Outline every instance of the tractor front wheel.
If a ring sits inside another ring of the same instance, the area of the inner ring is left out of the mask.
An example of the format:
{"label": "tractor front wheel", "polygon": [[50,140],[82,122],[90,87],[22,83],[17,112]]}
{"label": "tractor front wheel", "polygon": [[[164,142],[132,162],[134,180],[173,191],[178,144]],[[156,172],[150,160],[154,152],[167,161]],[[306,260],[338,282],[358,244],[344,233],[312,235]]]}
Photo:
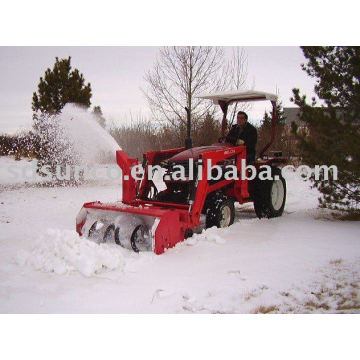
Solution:
{"label": "tractor front wheel", "polygon": [[229,226],[233,224],[235,216],[234,200],[227,198],[220,200],[219,198],[212,206],[208,208],[206,216],[206,228],[211,228],[209,227],[215,226],[219,228],[224,228]]}

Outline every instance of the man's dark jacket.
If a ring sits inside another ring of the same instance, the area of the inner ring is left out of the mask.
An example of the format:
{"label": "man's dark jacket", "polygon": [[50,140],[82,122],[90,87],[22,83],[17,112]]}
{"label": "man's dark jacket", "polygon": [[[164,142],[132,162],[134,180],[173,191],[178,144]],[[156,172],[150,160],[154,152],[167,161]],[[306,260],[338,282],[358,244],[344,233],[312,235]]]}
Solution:
{"label": "man's dark jacket", "polygon": [[246,122],[244,126],[242,127],[236,124],[232,126],[232,127],[229,133],[226,137],[226,142],[233,143],[231,144],[236,145],[236,143],[239,139],[243,140],[246,146],[247,150],[247,154],[255,158],[255,152],[257,140],[257,132],[256,128],[252,125],[250,123]]}

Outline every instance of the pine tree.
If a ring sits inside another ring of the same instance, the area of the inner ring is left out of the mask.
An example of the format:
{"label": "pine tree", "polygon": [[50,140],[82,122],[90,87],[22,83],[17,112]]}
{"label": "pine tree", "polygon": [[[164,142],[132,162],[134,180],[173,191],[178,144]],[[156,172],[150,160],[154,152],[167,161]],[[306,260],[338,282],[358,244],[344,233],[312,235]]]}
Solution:
{"label": "pine tree", "polygon": [[196,120],[193,125],[193,132],[192,130],[193,135],[194,145],[197,146],[202,146],[212,144],[217,142],[219,137],[219,133],[221,132],[221,126],[219,121],[211,114],[207,113],[204,118]]}
{"label": "pine tree", "polygon": [[[269,142],[271,135],[271,128],[272,130],[271,121],[273,113],[272,109],[269,114],[266,110],[263,117],[262,122],[258,130],[258,134],[257,153],[259,153],[265,145]],[[285,122],[285,118],[282,104],[277,102],[276,108],[277,118],[276,135],[275,140],[271,146],[268,151],[274,150],[278,151],[284,151],[282,139],[284,131]]]}
{"label": "pine tree", "polygon": [[[300,120],[306,125],[307,131],[297,134],[304,162],[311,166],[319,165],[336,166],[338,171],[338,180],[325,180],[325,172],[321,170],[319,180],[314,179],[314,173],[311,178],[314,186],[322,193],[319,199],[320,206],[335,209],[344,209],[352,211],[359,211],[360,207],[360,47],[350,47],[325,46],[327,47],[302,47],[304,55],[307,60],[307,64],[301,66],[310,76],[316,78],[315,93],[325,105],[317,106],[319,101],[313,98],[311,104],[307,103],[306,96],[300,94],[300,89],[293,89],[293,100],[300,108]],[[297,131],[295,124],[293,131]]]}
{"label": "pine tree", "polygon": [[72,70],[71,63],[71,57],[59,60],[57,56],[52,71],[49,67],[45,72],[44,77],[41,77],[38,86],[38,91],[33,93],[32,106],[32,110],[35,112],[39,111],[43,113],[54,114],[58,113],[63,108],[66,103],[74,103],[88,107],[90,106],[91,92],[91,87],[90,83],[85,84],[85,79],[78,69]]}
{"label": "pine tree", "polygon": [[67,165],[73,165],[77,163],[76,157],[72,151],[71,145],[63,134],[64,130],[58,120],[59,118],[56,116],[67,103],[74,103],[88,108],[91,104],[90,100],[92,95],[90,83],[85,84],[84,76],[80,73],[78,69],[72,69],[71,64],[71,57],[59,60],[57,56],[52,71],[49,67],[45,72],[44,77],[41,77],[38,86],[38,91],[33,93],[32,110],[34,111],[33,118],[34,137],[37,151],[36,156],[38,160],[38,172],[45,165],[50,166],[52,174],[55,174],[55,167],[59,165],[63,168]]}

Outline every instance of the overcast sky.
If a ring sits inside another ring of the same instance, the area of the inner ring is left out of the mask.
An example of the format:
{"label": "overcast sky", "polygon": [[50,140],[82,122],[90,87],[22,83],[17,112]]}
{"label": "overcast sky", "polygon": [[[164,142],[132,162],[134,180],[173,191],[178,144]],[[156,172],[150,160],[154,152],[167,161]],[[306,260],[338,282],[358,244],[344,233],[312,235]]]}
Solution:
{"label": "overcast sky", "polygon": [[[130,120],[130,115],[147,114],[148,110],[146,101],[139,89],[145,85],[143,78],[146,71],[152,68],[159,48],[155,47],[0,47],[0,133],[11,133],[31,127],[31,107],[32,93],[36,90],[39,79],[48,67],[52,68],[56,55],[60,58],[72,56],[72,66],[78,68],[84,75],[86,81],[91,83],[92,91],[92,105],[100,105],[108,122],[118,123]],[[255,89],[274,93],[278,91],[284,106],[293,106],[289,99],[292,94],[292,88],[297,87],[309,96],[313,96],[314,80],[308,77],[306,73],[301,70],[300,64],[305,61],[300,47],[244,47],[248,60],[248,86],[255,84]],[[261,102],[256,105],[249,114],[252,119],[261,117],[265,104]],[[230,55],[231,49],[226,47],[226,52]]]}

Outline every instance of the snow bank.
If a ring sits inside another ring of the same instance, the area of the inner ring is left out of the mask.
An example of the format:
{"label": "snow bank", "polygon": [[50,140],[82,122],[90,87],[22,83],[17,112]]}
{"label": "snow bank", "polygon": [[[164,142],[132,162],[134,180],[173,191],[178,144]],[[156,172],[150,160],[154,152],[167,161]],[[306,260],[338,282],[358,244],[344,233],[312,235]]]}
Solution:
{"label": "snow bank", "polygon": [[15,156],[0,156],[0,185],[13,185],[23,183],[33,183],[42,182],[43,178],[36,174],[37,164],[37,160],[31,159],[27,159],[15,160]]}
{"label": "snow bank", "polygon": [[217,244],[223,244],[227,241],[224,237],[227,233],[227,229],[220,229],[214,226],[214,227],[206,229],[205,229],[199,234],[194,234],[192,237],[185,240],[185,244],[190,246],[194,245],[200,241],[204,241],[213,242]]}
{"label": "snow bank", "polygon": [[[15,186],[34,186],[46,183],[49,181],[47,177],[40,176],[37,171],[38,167],[38,160],[34,159],[22,159],[16,162],[14,156],[0,156],[0,186],[6,186],[10,187]],[[114,183],[118,184],[121,179],[121,171],[117,164],[99,164],[89,168],[97,171],[90,171],[88,175],[88,180],[99,182],[100,184],[104,183]]]}
{"label": "snow bank", "polygon": [[16,260],[19,265],[29,264],[37,270],[45,272],[54,272],[57,274],[64,274],[73,271],[78,271],[83,275],[89,277],[98,273],[111,270],[118,269],[122,270],[125,264],[125,261],[121,249],[117,246],[109,244],[97,244],[86,239],[80,238],[76,232],[68,230],[51,229],[47,231],[46,235],[41,237],[31,252],[22,252],[17,256]]}

